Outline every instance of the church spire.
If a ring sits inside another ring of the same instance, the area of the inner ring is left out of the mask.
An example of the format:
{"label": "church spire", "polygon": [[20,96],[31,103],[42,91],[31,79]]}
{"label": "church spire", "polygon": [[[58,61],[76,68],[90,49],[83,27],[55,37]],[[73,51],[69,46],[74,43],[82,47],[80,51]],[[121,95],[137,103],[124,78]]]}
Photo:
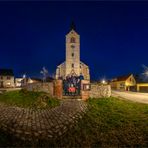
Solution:
{"label": "church spire", "polygon": [[72,21],[70,26],[70,30],[72,30],[72,29],[76,31],[76,27],[74,21]]}

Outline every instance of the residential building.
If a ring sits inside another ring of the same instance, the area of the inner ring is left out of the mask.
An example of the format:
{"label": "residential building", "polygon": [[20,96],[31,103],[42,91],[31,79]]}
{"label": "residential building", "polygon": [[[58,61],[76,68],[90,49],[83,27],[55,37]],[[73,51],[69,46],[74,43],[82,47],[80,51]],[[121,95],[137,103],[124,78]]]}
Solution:
{"label": "residential building", "polygon": [[133,75],[134,74],[128,74],[130,75],[120,76],[115,78],[111,80],[110,84],[112,89],[115,90],[121,90],[132,91],[136,91],[136,81]]}
{"label": "residential building", "polygon": [[23,78],[15,78],[15,87],[21,87],[22,85]]}
{"label": "residential building", "polygon": [[135,75],[136,83],[137,81],[137,87],[136,85],[137,92],[148,92],[148,79],[142,76],[144,75],[141,74],[139,75]]}
{"label": "residential building", "polygon": [[12,69],[0,69],[0,88],[10,88],[15,87],[14,78],[14,74]]}
{"label": "residential building", "polygon": [[148,82],[140,82],[142,83],[138,82],[137,85],[137,92],[148,92]]}
{"label": "residential building", "polygon": [[37,78],[32,78],[28,77],[30,78],[23,78],[22,82],[22,86],[24,86],[28,84],[34,83],[38,83],[43,82],[41,79]]}

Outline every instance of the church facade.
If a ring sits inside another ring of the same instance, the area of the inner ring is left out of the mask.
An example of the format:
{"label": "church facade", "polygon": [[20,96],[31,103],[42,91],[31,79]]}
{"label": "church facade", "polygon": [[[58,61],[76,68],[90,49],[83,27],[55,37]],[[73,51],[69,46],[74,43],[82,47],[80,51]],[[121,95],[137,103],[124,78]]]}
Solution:
{"label": "church facade", "polygon": [[80,61],[80,36],[76,31],[76,29],[74,23],[72,23],[70,29],[69,33],[66,36],[66,57],[65,62],[61,63],[58,67],[57,65],[56,74],[56,79],[64,79],[68,76],[73,76],[71,75],[79,76],[83,76],[84,80],[90,80],[89,67],[87,65]]}

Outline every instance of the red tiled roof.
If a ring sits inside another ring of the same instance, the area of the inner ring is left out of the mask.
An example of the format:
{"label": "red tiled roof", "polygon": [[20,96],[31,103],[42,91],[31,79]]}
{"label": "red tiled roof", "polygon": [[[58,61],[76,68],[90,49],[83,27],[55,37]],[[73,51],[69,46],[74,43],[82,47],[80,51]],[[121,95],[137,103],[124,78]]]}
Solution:
{"label": "red tiled roof", "polygon": [[129,77],[130,76],[133,74],[128,74],[128,75],[116,77],[116,78],[112,80],[112,82],[119,81],[126,81]]}

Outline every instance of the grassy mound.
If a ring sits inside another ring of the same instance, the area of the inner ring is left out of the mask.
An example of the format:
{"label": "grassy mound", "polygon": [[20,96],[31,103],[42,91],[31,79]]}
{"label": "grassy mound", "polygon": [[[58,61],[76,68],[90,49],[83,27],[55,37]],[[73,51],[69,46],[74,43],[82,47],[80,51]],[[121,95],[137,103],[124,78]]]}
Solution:
{"label": "grassy mound", "polygon": [[24,90],[20,90],[18,91],[14,91],[6,92],[2,94],[0,94],[0,102],[4,103],[8,105],[13,105],[23,107],[37,108],[52,107],[59,105],[59,100],[56,99],[51,97],[47,94],[43,92],[33,92]]}

